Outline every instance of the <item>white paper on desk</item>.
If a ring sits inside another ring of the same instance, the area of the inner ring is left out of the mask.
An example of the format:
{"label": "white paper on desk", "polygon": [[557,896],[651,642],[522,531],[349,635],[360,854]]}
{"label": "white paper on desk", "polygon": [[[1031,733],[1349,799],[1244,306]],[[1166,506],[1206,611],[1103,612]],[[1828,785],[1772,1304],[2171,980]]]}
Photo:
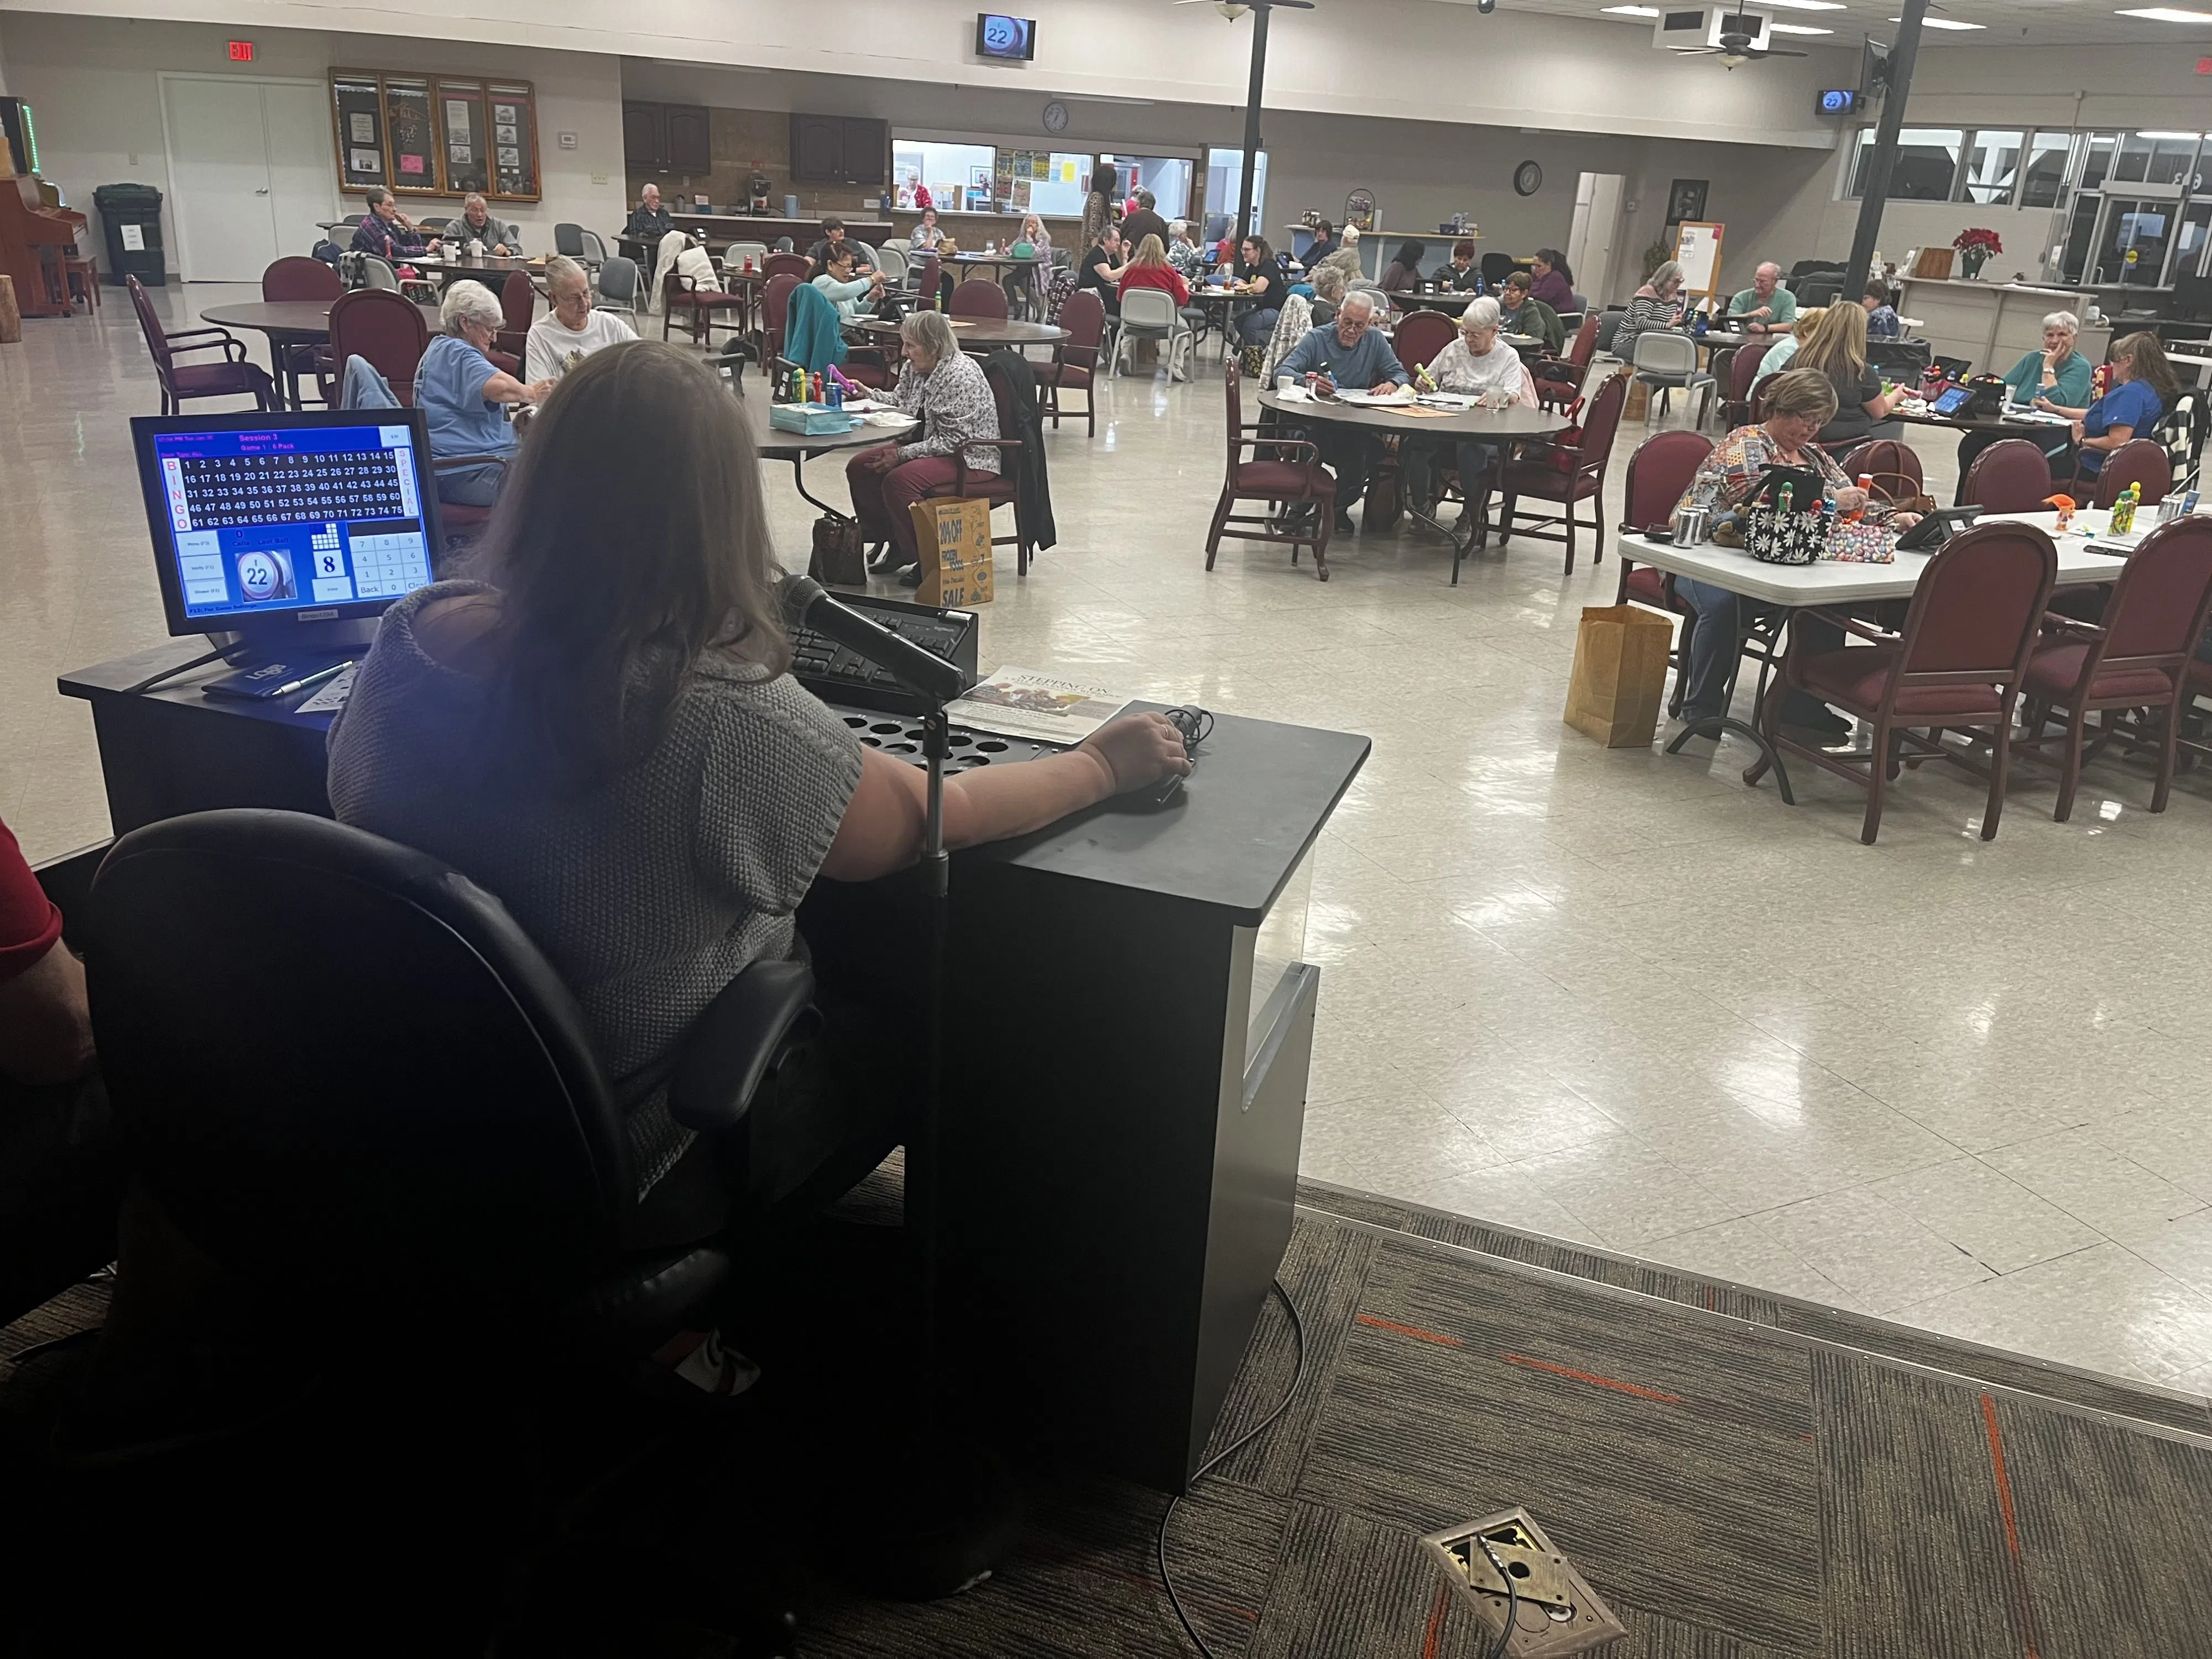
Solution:
{"label": "white paper on desk", "polygon": [[2071,417],[2040,410],[2008,410],[2002,417],[2007,422],[2014,424],[2071,426]]}
{"label": "white paper on desk", "polygon": [[862,423],[871,427],[904,428],[916,424],[915,417],[901,411],[887,409],[878,409],[861,416]]}
{"label": "white paper on desk", "polygon": [[356,665],[349,665],[300,704],[295,712],[303,714],[336,713],[345,705],[356,675]]}
{"label": "white paper on desk", "polygon": [[1367,390],[1340,390],[1338,398],[1346,404],[1368,406],[1410,404],[1415,401],[1414,395],[1410,386],[1400,386],[1389,394],[1378,396]]}
{"label": "white paper on desk", "polygon": [[1295,402],[1310,401],[1310,394],[1303,386],[1293,386],[1279,391],[1276,395],[1281,399]]}
{"label": "white paper on desk", "polygon": [[946,708],[949,720],[955,725],[1054,744],[1073,746],[1097,731],[1126,708],[1132,699],[1127,695],[1018,667],[1002,666]]}

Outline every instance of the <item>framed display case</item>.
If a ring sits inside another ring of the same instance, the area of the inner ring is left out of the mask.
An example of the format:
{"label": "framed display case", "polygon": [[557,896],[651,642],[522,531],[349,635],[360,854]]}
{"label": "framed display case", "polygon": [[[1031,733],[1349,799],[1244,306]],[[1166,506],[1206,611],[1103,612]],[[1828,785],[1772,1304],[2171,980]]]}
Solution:
{"label": "framed display case", "polygon": [[477,191],[495,201],[537,202],[542,195],[533,89],[530,82],[336,70],[331,71],[334,139],[341,191],[361,193],[385,185],[403,194],[455,197]]}

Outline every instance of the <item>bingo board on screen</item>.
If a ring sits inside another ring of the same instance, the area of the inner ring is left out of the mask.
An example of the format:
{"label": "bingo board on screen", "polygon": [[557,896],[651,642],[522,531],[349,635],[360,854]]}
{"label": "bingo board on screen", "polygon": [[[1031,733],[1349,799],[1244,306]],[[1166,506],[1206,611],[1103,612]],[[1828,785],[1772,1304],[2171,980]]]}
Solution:
{"label": "bingo board on screen", "polygon": [[170,633],[276,631],[287,625],[375,616],[406,593],[429,582],[440,532],[426,427],[421,410],[400,410],[134,418],[134,441]]}

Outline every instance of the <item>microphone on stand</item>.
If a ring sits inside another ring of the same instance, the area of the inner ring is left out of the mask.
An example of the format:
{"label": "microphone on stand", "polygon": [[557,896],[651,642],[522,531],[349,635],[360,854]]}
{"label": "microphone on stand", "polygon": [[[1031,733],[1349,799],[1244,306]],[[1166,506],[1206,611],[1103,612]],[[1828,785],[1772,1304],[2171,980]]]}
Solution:
{"label": "microphone on stand", "polygon": [[808,628],[882,667],[908,689],[940,703],[958,700],[969,688],[962,669],[839,602],[809,575],[786,573],[776,586],[787,626]]}

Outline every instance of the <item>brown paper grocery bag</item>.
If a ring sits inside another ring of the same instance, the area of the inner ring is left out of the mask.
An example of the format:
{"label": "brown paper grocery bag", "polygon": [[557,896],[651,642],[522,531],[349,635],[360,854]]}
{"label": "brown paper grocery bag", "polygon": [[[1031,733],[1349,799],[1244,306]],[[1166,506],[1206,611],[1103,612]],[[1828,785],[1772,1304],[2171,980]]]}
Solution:
{"label": "brown paper grocery bag", "polygon": [[933,605],[969,606],[990,602],[994,596],[989,501],[967,498],[933,498],[915,502],[910,509],[916,532],[921,580],[915,596],[917,603]]}
{"label": "brown paper grocery bag", "polygon": [[1607,747],[1647,746],[1653,741],[1664,689],[1673,627],[1671,619],[1633,605],[1585,608],[1582,613],[1565,720],[1571,726]]}

